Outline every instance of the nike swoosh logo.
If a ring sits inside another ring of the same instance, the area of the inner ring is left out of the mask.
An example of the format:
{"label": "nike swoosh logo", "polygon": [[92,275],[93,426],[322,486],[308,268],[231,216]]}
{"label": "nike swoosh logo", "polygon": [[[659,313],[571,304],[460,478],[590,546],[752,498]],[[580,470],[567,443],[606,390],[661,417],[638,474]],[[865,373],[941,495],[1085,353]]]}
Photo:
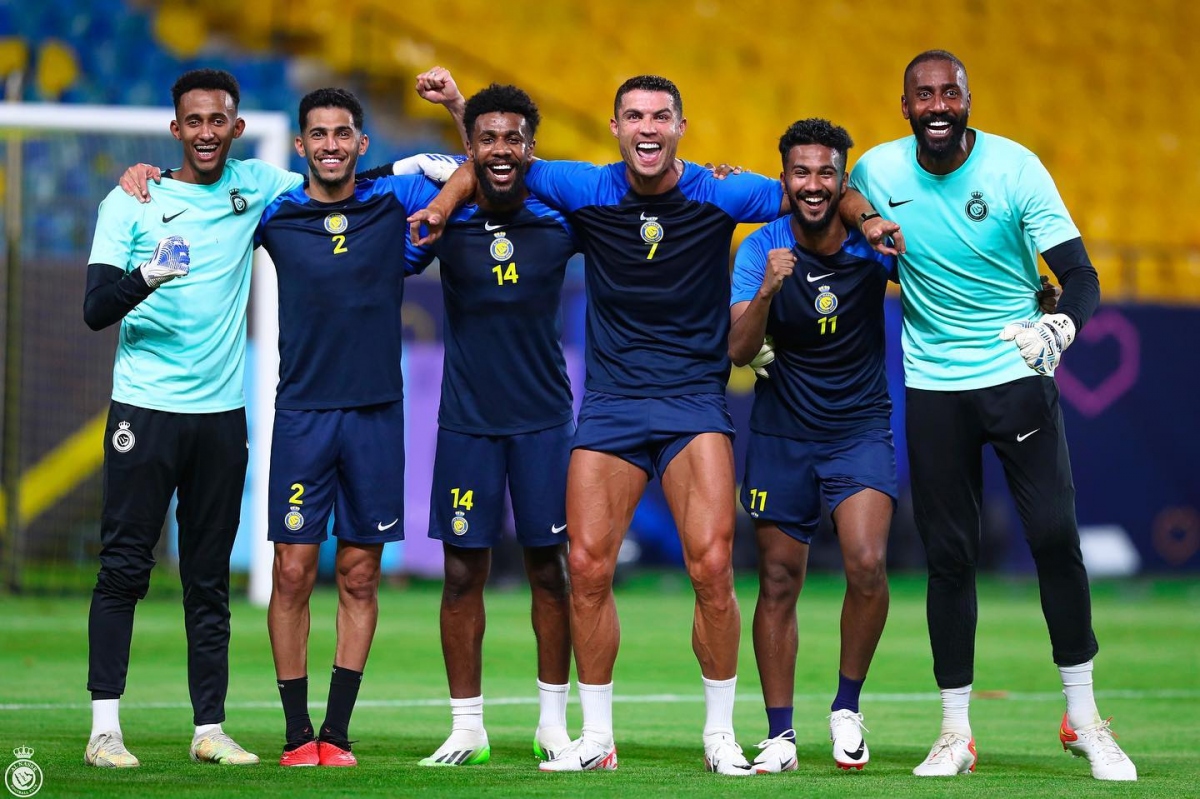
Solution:
{"label": "nike swoosh logo", "polygon": [[810,283],[816,282],[823,279],[834,276],[837,273],[829,273],[817,276],[812,276],[810,272],[806,276],[807,281]]}
{"label": "nike swoosh logo", "polygon": [[494,225],[486,221],[484,227],[486,231],[494,231],[500,229],[504,227],[504,225]]}
{"label": "nike swoosh logo", "polygon": [[602,753],[587,760],[580,758],[581,767],[583,770],[587,770],[594,764],[606,756],[606,755]]}
{"label": "nike swoosh logo", "polygon": [[560,526],[554,525],[551,526],[551,533],[555,534],[559,533],[566,529],[567,525],[565,524]]}
{"label": "nike swoosh logo", "polygon": [[398,517],[390,523],[384,526],[382,522],[377,522],[377,529],[382,532],[387,530],[395,526],[398,522]]}
{"label": "nike swoosh logo", "polygon": [[655,221],[659,217],[655,216],[647,217],[644,211],[640,215],[640,219],[643,221]]}
{"label": "nike swoosh logo", "polygon": [[857,760],[861,758],[865,749],[865,740],[860,739],[860,746],[853,752],[843,749],[844,754],[849,758],[853,760]]}
{"label": "nike swoosh logo", "polygon": [[1024,434],[1019,434],[1016,436],[1016,440],[1018,443],[1022,442],[1040,430],[1040,427],[1034,430]]}
{"label": "nike swoosh logo", "polygon": [[904,200],[900,201],[894,201],[889,196],[888,204],[890,208],[898,207],[913,201],[913,199]]}
{"label": "nike swoosh logo", "polygon": [[166,214],[162,214],[162,223],[164,224],[168,223],[186,211],[188,209],[184,209],[174,214],[169,216]]}

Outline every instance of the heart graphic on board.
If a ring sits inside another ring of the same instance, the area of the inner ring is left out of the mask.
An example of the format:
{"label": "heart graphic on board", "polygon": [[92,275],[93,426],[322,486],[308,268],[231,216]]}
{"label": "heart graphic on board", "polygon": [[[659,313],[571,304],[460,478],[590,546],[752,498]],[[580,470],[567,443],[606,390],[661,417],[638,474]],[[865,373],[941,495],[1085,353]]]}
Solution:
{"label": "heart graphic on board", "polygon": [[1107,309],[1096,314],[1078,336],[1074,346],[1078,347],[1080,342],[1094,344],[1109,339],[1115,340],[1118,350],[1117,367],[1095,386],[1089,386],[1077,378],[1064,366],[1057,368],[1055,375],[1062,396],[1085,417],[1094,418],[1102,413],[1135,385],[1139,377],[1140,365],[1140,336],[1135,326],[1118,311]]}

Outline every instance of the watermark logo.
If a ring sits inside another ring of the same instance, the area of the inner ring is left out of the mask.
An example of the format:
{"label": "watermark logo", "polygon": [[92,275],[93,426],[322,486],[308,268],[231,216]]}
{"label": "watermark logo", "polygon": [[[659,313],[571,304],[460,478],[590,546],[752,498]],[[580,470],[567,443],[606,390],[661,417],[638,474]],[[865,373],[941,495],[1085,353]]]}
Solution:
{"label": "watermark logo", "polygon": [[16,759],[7,769],[5,773],[5,786],[12,795],[18,797],[31,797],[39,792],[43,784],[43,774],[41,769],[32,759],[35,749],[25,746],[21,746],[13,750]]}

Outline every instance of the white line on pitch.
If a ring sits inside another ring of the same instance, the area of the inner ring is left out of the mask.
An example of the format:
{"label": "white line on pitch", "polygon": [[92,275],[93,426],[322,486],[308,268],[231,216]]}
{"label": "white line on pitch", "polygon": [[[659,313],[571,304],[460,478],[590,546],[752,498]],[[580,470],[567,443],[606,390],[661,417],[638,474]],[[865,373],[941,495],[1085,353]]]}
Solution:
{"label": "white line on pitch", "polygon": [[[1169,699],[1200,699],[1200,690],[1177,689],[1173,690],[1096,690],[1095,694],[1098,699],[1158,700]],[[701,694],[672,694],[626,695],[615,694],[612,701],[619,703],[644,704],[667,704],[700,703],[705,700]],[[1062,692],[985,692],[976,697],[976,701],[1062,701]],[[374,700],[358,700],[356,707],[385,708],[447,707],[450,701],[445,698],[422,699]],[[932,702],[940,700],[940,694],[932,692],[916,693],[863,693],[863,702]],[[0,711],[63,710],[79,710],[91,708],[90,702],[68,703],[0,703]],[[168,710],[189,709],[191,704],[183,702],[122,702],[122,710]],[[489,698],[485,700],[487,705],[533,705],[539,703],[536,695]],[[228,710],[277,709],[279,702],[250,701],[246,702],[226,702]],[[796,694],[795,701],[828,701],[828,694]],[[762,700],[759,694],[742,693],[737,696],[738,701],[752,702]],[[309,702],[310,707],[317,708],[324,707],[323,702]]]}

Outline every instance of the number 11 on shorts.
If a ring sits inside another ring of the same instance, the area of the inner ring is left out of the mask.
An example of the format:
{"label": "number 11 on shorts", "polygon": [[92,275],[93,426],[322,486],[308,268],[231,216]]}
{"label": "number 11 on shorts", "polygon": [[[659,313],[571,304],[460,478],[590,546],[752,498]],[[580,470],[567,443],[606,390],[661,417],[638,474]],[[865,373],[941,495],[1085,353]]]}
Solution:
{"label": "number 11 on shorts", "polygon": [[752,488],[749,492],[750,494],[750,510],[765,511],[765,506],[767,498],[767,492]]}

